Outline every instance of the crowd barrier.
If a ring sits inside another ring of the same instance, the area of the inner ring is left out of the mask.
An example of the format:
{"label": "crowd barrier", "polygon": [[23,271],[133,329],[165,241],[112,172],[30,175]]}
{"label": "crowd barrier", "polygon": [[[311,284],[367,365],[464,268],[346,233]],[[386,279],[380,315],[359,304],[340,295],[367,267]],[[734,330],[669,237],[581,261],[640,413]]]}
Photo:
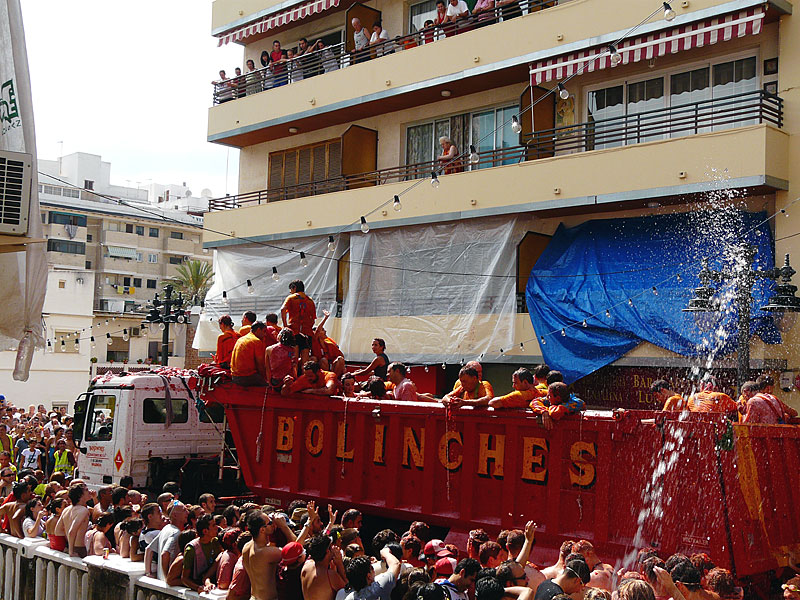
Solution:
{"label": "crowd barrier", "polygon": [[144,565],[112,555],[107,559],[97,556],[80,559],[51,549],[45,540],[20,539],[0,533],[0,600],[160,600],[177,599],[221,600],[228,592],[216,590],[208,593],[199,594],[186,588],[169,586],[164,582],[144,575]]}

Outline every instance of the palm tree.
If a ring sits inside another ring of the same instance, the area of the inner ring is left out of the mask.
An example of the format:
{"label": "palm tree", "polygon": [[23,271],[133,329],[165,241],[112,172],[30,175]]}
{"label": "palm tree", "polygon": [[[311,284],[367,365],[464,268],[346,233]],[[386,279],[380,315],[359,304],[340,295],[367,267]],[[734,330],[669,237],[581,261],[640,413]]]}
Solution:
{"label": "palm tree", "polygon": [[190,302],[196,296],[198,302],[204,299],[207,292],[211,285],[213,277],[213,272],[211,264],[205,261],[195,260],[190,260],[176,267],[177,275],[165,282],[173,285],[176,291],[180,291]]}

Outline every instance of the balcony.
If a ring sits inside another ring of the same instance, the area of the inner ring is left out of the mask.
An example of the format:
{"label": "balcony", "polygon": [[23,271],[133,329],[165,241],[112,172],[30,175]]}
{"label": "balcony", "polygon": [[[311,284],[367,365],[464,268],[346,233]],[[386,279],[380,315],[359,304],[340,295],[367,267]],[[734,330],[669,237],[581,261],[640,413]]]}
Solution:
{"label": "balcony", "polygon": [[194,252],[194,242],[187,239],[178,239],[170,237],[165,237],[164,242],[164,251],[169,253],[183,255],[192,255]]}
{"label": "balcony", "polygon": [[120,231],[103,230],[102,235],[100,240],[102,244],[109,245],[119,245],[133,247],[138,247],[141,236],[139,236],[134,233],[128,233]]}
{"label": "balcony", "polygon": [[438,175],[459,173],[546,159],[559,159],[566,156],[651,142],[677,140],[684,137],[717,132],[760,124],[767,124],[779,128],[783,127],[783,99],[763,91],[755,91],[721,98],[563,127],[544,129],[521,137],[521,145],[477,153],[477,163],[464,156],[455,163],[443,165],[436,161],[405,165],[352,175],[341,176],[279,188],[257,191],[209,200],[209,211],[218,211],[291,199],[427,178],[435,171]]}

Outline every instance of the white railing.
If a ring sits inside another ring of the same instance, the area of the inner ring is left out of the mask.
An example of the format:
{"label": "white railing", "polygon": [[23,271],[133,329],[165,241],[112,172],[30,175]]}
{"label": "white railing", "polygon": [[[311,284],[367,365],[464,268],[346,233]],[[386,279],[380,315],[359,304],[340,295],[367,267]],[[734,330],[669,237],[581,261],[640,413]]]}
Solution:
{"label": "white railing", "polygon": [[227,590],[214,590],[210,592],[200,594],[184,587],[173,587],[158,579],[144,576],[138,579],[135,585],[135,595],[131,600],[168,600],[176,598],[182,599],[193,600],[197,599],[204,600],[222,600],[227,594]]}
{"label": "white railing", "polygon": [[49,548],[49,546],[39,546],[34,553],[36,560],[36,569],[35,600],[87,600],[89,596],[89,582],[87,565],[83,560]]}

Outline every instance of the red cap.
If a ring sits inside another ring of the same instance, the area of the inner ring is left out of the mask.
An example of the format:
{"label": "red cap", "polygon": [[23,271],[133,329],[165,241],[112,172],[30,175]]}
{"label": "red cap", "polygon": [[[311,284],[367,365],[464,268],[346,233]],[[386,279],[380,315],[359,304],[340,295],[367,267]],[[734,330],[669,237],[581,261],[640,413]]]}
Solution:
{"label": "red cap", "polygon": [[449,557],[439,558],[435,564],[435,571],[437,575],[444,576],[448,576],[454,574],[457,563],[456,559]]}
{"label": "red cap", "polygon": [[281,551],[281,566],[287,566],[297,561],[305,552],[303,547],[300,543],[294,542],[290,542],[283,547]]}
{"label": "red cap", "polygon": [[452,552],[448,549],[447,549],[442,540],[434,539],[425,544],[424,550],[424,554],[429,556],[434,555],[438,557],[452,557]]}

